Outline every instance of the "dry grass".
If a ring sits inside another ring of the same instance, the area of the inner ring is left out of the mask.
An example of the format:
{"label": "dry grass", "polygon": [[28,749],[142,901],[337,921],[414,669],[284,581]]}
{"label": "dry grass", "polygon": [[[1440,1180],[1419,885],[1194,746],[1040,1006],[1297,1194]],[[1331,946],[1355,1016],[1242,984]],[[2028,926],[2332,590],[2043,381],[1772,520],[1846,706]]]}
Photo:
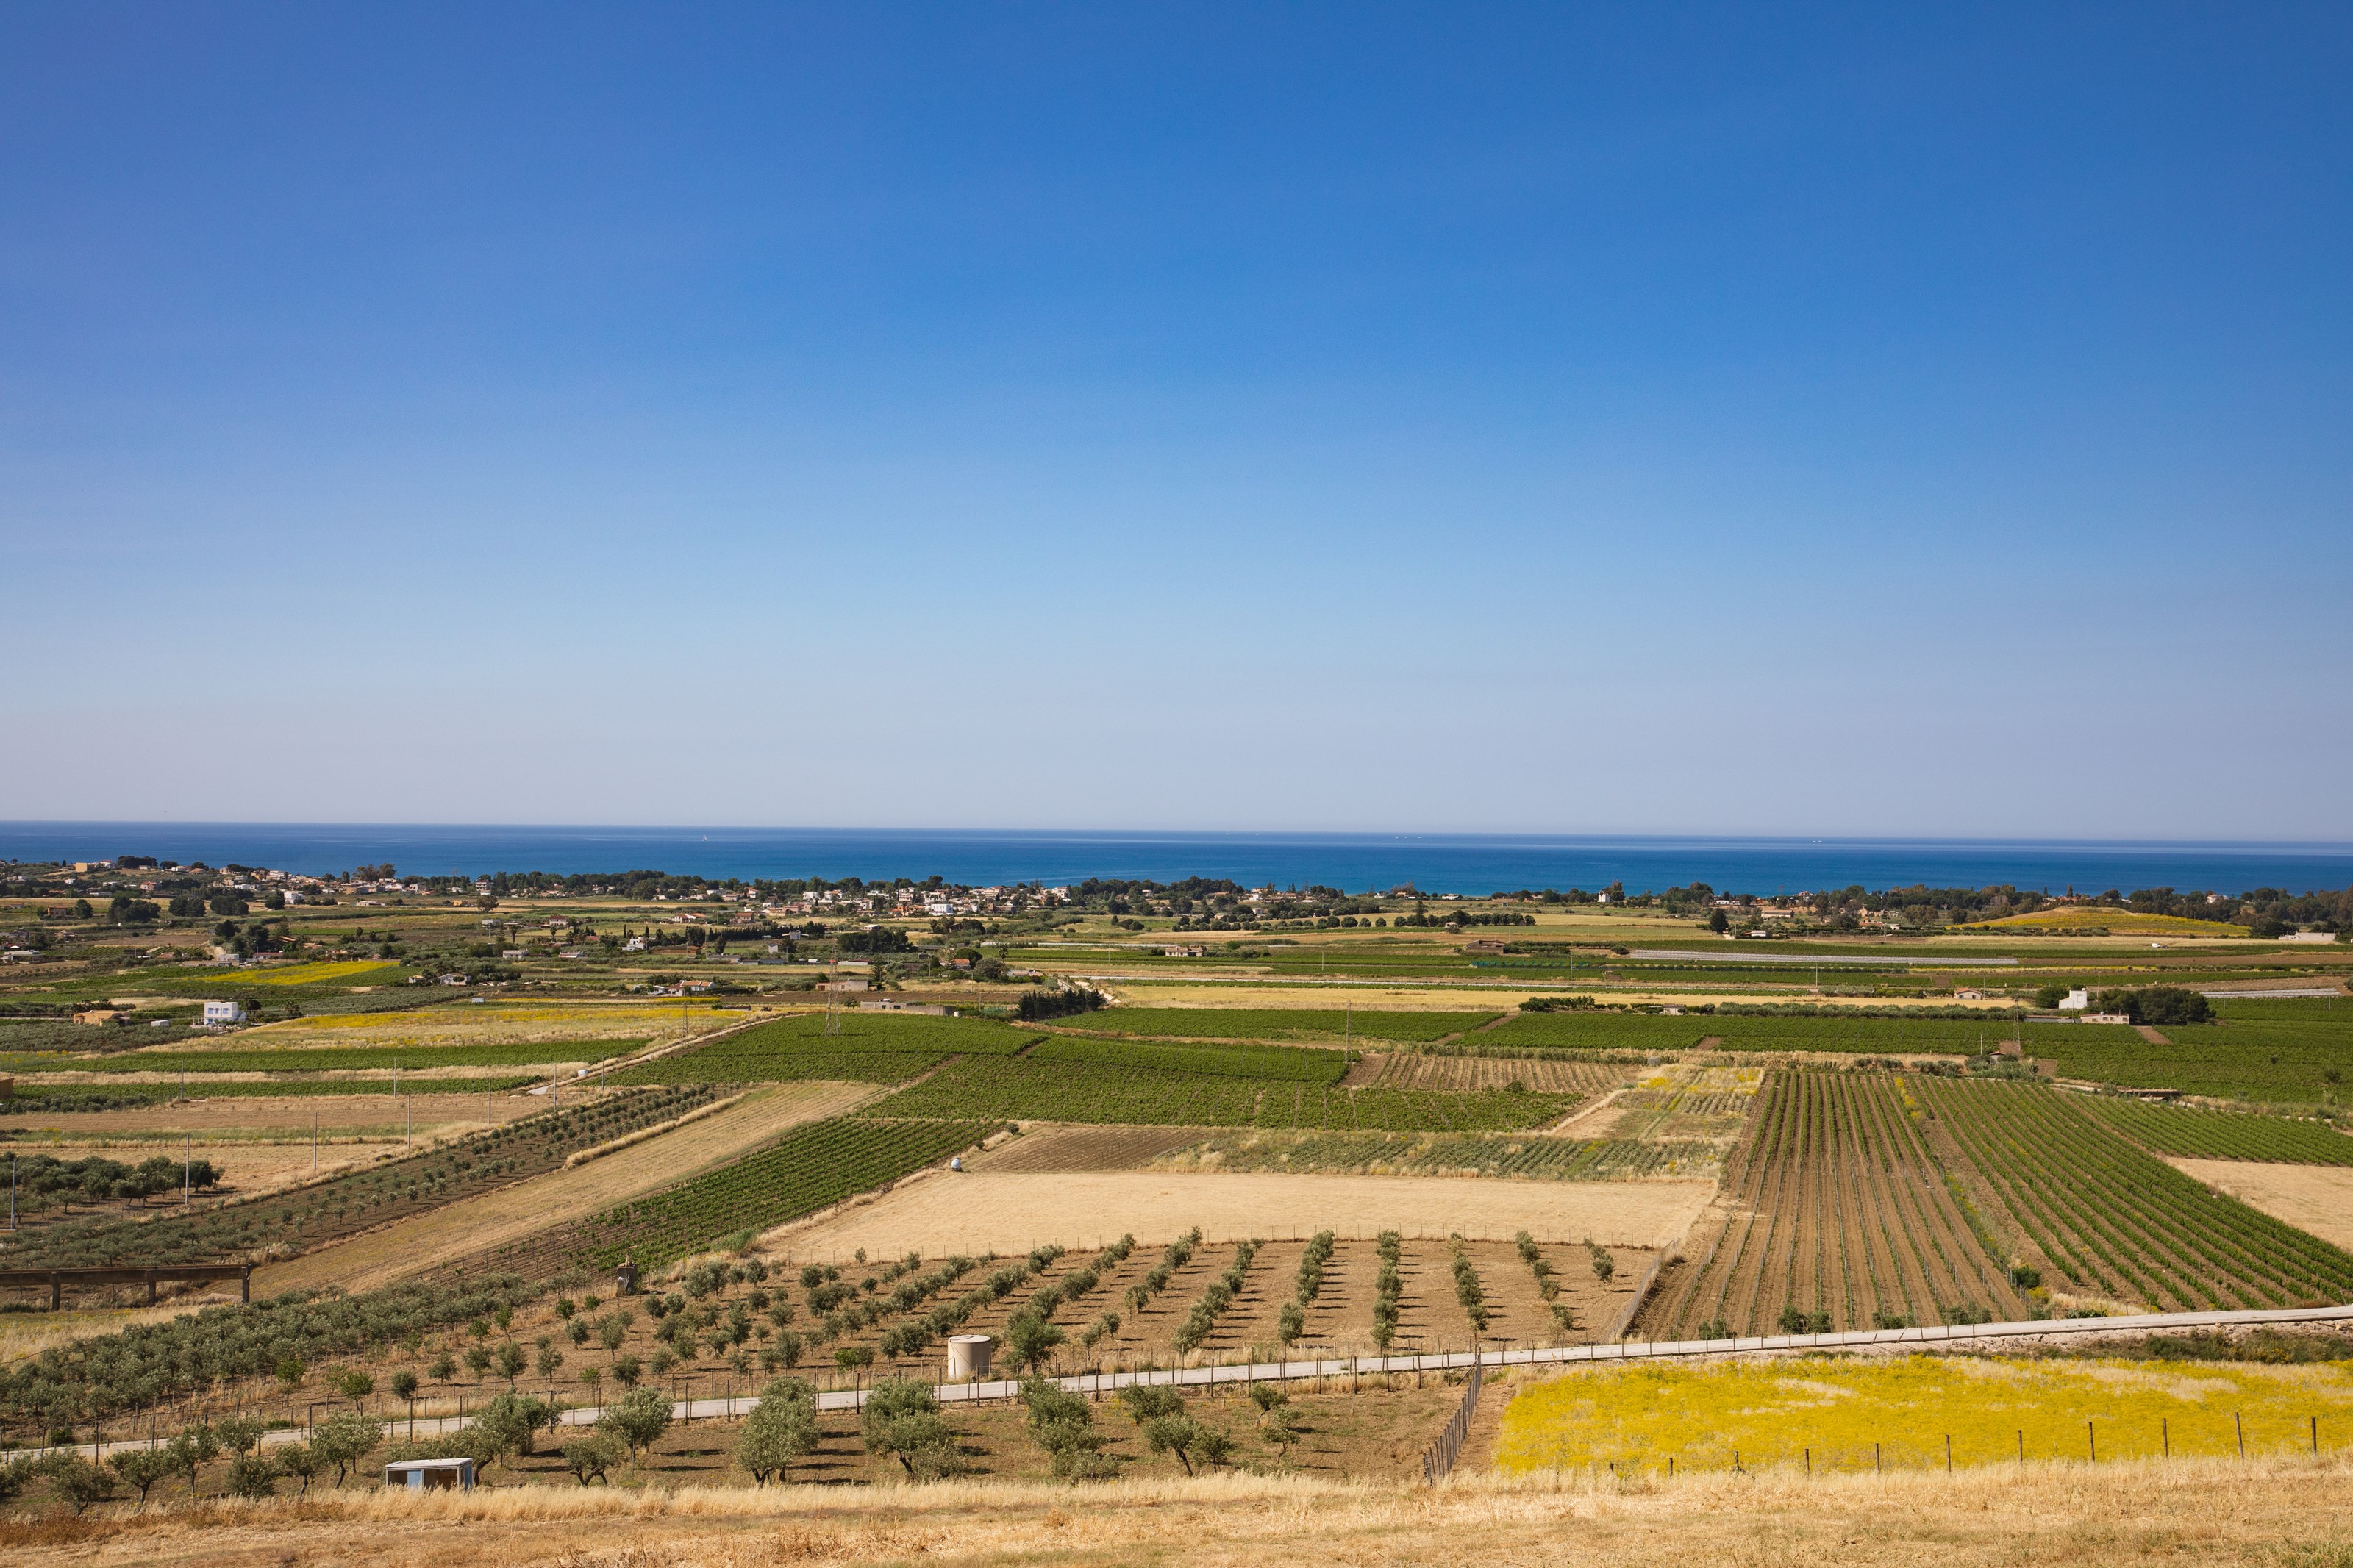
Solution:
{"label": "dry grass", "polygon": [[848,1258],[860,1247],[880,1258],[915,1249],[927,1256],[987,1250],[1011,1254],[1047,1243],[1100,1247],[1126,1231],[1146,1245],[1159,1245],[1198,1225],[1208,1238],[1306,1237],[1324,1227],[1361,1238],[1392,1227],[1409,1237],[1508,1239],[1524,1228],[1543,1239],[1594,1238],[1607,1245],[1659,1247],[1676,1242],[1715,1194],[1714,1183],[1461,1182],[1403,1177],[1126,1172],[1021,1173],[975,1171],[904,1183],[881,1197],[764,1237],[763,1250],[788,1252],[796,1260]]}
{"label": "dry grass", "polygon": [[296,1287],[338,1285],[349,1289],[372,1289],[500,1245],[529,1237],[556,1224],[680,1181],[742,1154],[790,1127],[840,1112],[873,1091],[868,1086],[810,1082],[756,1091],[726,1110],[579,1167],[555,1170],[395,1224],[255,1273],[255,1293],[276,1294]]}
{"label": "dry grass", "polygon": [[2176,1158],[2167,1162],[2189,1176],[2277,1218],[2342,1247],[2353,1249],[2353,1168]]}
{"label": "dry grass", "polygon": [[2122,1562],[2333,1568],[2353,1559],[2353,1491],[2344,1462],[2283,1459],[1993,1469],[1955,1475],[1701,1477],[1622,1483],[1609,1477],[1458,1479],[1434,1490],[1398,1484],[1244,1476],[1142,1479],[1082,1489],[1038,1482],[954,1482],[924,1487],[645,1490],[503,1489],[462,1496],[372,1492],[6,1527],[0,1542],[11,1563],[240,1568],[364,1561],[388,1568],[685,1568],[778,1563],[1135,1564],[1219,1568],[1240,1564],[1598,1563],[1633,1568],[1717,1562],[1754,1568],[1823,1563],[2056,1568]]}

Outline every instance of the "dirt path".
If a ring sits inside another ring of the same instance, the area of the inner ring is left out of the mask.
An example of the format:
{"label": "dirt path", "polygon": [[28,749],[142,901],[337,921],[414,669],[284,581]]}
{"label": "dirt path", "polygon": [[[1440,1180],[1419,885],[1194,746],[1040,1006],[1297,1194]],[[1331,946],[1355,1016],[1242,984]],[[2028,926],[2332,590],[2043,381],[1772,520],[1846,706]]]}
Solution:
{"label": "dirt path", "polygon": [[733,1159],[790,1127],[839,1113],[874,1092],[870,1086],[818,1082],[755,1091],[733,1107],[573,1170],[556,1170],[256,1272],[256,1294],[333,1284],[351,1289],[375,1288],[445,1262],[514,1240],[638,1194],[670,1185],[697,1173]]}
{"label": "dirt path", "polygon": [[2155,1026],[2145,1025],[2135,1026],[2136,1032],[2143,1038],[2151,1043],[2161,1045],[2171,1045],[2169,1039]]}

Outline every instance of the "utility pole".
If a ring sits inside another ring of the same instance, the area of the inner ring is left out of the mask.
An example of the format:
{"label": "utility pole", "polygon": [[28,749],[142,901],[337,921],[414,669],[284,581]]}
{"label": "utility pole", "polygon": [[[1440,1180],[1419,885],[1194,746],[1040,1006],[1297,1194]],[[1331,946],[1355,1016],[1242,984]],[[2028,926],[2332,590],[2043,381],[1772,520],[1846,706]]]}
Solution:
{"label": "utility pole", "polygon": [[314,1104],[313,1129],[313,1176],[317,1175],[319,1165],[319,1113]]}

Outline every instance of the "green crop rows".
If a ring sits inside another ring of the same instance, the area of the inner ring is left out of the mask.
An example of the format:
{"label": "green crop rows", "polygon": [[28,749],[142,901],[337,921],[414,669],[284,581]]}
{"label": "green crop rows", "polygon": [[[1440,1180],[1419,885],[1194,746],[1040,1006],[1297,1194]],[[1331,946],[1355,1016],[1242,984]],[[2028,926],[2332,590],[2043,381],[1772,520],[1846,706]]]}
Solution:
{"label": "green crop rows", "polygon": [[2353,1300],[2353,1257],[2193,1181],[2116,1134],[2074,1098],[2042,1086],[2003,1083],[1961,1083],[1924,1076],[1915,1080],[1923,1103],[1956,1140],[2028,1237],[2073,1287],[2168,1310],[2266,1308]]}
{"label": "green crop rows", "polygon": [[2054,1059],[2063,1077],[2139,1088],[2166,1088],[2194,1094],[2277,1103],[2343,1102],[2353,1079],[2353,1017],[2340,1023],[2323,1018],[2245,1020],[2235,1012],[2229,1021],[2213,1025],[2161,1026],[2168,1044],[2150,1041],[2129,1030],[2059,1030],[2032,1047]]}
{"label": "green crop rows", "polygon": [[2085,1102],[2099,1119],[2151,1152],[2182,1157],[2329,1165],[2353,1165],[2353,1139],[2321,1121],[2154,1104],[2126,1097],[2098,1096]]}
{"label": "green crop rows", "polygon": [[[2020,1026],[2010,1014],[1989,1014],[1984,1019],[1797,1017],[1716,1015],[1700,1019],[1704,1033],[1717,1036],[1724,1050],[1809,1051],[1891,1055],[1923,1052],[1977,1056],[2021,1035]],[[2139,1037],[2124,1026],[2088,1026],[2073,1023],[2022,1026],[2029,1054],[2046,1055],[2055,1043],[2088,1037],[2136,1041]]]}
{"label": "green crop rows", "polygon": [[1557,1119],[1577,1101],[1577,1096],[1501,1090],[1467,1093],[1377,1088],[1346,1090],[1289,1080],[1248,1079],[1032,1059],[971,1058],[945,1066],[930,1078],[879,1103],[873,1114],[891,1116],[984,1116],[1002,1120],[1046,1120],[1099,1123],[1347,1129],[1353,1131],[1508,1131],[1543,1125]]}
{"label": "green crop rows", "polygon": [[659,1267],[741,1232],[765,1229],[915,1171],[969,1147],[995,1129],[993,1123],[971,1120],[911,1121],[836,1118],[795,1129],[766,1148],[660,1194],[617,1206],[587,1223],[598,1265],[607,1268],[628,1255],[643,1267]]}
{"label": "green crop rows", "polygon": [[1566,1049],[1587,1050],[1678,1051],[1689,1049],[1704,1035],[1714,1032],[1713,1021],[1694,1017],[1597,1011],[1525,1012],[1471,1037],[1465,1044],[1477,1044],[1484,1051]]}
{"label": "green crop rows", "polygon": [[441,1046],[196,1050],[135,1051],[100,1058],[49,1059],[43,1064],[47,1070],[95,1073],[282,1073],[462,1068],[601,1061],[639,1047],[644,1040],[619,1039]]}
{"label": "green crop rows", "polygon": [[768,1023],[616,1073],[609,1081],[628,1084],[836,1080],[892,1084],[911,1079],[955,1054],[1006,1056],[1041,1037],[1038,1033],[980,1019],[880,1014],[845,1014],[828,1020],[823,1015],[802,1015]]}
{"label": "green crop rows", "polygon": [[1085,1016],[1069,1026],[1088,1033],[1165,1038],[1244,1039],[1280,1040],[1296,1038],[1428,1041],[1475,1027],[1497,1016],[1491,1012],[1451,1013],[1317,1009],[1230,1009],[1122,1006]]}
{"label": "green crop rows", "polygon": [[1193,1047],[1058,1036],[1044,1042],[1029,1054],[1029,1059],[1144,1068],[1149,1070],[1319,1084],[1335,1084],[1346,1072],[1347,1058],[1343,1051],[1293,1047]]}
{"label": "green crop rows", "polygon": [[712,1098],[707,1088],[633,1091],[532,1116],[408,1157],[351,1172],[294,1191],[183,1211],[166,1205],[157,1218],[75,1222],[66,1217],[42,1228],[17,1231],[0,1251],[0,1267],[109,1266],[125,1263],[173,1263],[241,1258],[282,1243],[308,1248],[558,1167],[568,1154],[677,1115]]}

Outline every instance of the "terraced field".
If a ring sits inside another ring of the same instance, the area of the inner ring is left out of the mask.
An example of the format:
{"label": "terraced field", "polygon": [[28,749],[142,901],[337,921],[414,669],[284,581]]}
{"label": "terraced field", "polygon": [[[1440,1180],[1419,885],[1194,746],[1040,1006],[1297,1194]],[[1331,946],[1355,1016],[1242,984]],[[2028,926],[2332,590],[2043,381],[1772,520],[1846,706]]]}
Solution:
{"label": "terraced field", "polygon": [[1363,1009],[1272,1009],[1120,1006],[1084,1016],[1063,1026],[1070,1030],[1134,1037],[1282,1040],[1297,1039],[1429,1041],[1477,1027],[1498,1016],[1491,1012],[1435,1012]]}
{"label": "terraced field", "polygon": [[1587,1182],[1636,1180],[1651,1177],[1702,1178],[1721,1168],[1723,1146],[1712,1142],[1580,1139],[1537,1135],[1484,1134],[1219,1131],[1153,1158],[1145,1168],[1175,1171],[1281,1172],[1331,1175],[1403,1175]]}

